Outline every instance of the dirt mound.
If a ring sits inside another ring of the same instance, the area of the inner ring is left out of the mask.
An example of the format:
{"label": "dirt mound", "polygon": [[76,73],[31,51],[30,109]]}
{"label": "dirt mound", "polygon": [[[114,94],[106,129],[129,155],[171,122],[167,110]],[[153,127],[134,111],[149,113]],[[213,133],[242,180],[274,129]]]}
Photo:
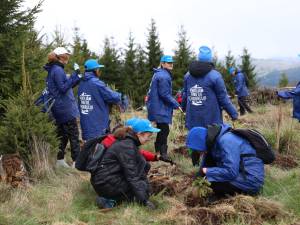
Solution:
{"label": "dirt mound", "polygon": [[[171,166],[162,164],[158,167],[154,168],[151,169],[149,173],[149,179],[152,189],[153,194],[157,194],[163,191],[164,191],[164,195],[171,196],[176,195],[179,193],[181,193],[190,186],[192,182],[192,178],[185,176],[183,172],[176,166]],[[175,179],[175,175],[177,176]]]}
{"label": "dirt mound", "polygon": [[186,135],[179,135],[174,141],[175,144],[181,144],[185,143],[186,139]]}
{"label": "dirt mound", "polygon": [[223,222],[228,220],[241,218],[247,222],[252,225],[258,225],[263,224],[264,221],[276,221],[280,219],[285,216],[288,216],[288,213],[284,211],[282,206],[275,202],[262,198],[255,198],[250,196],[238,195],[237,196],[222,200],[217,202],[213,204],[208,207],[195,207],[188,209],[190,215],[196,219],[197,224],[209,225],[213,224],[216,225],[223,224]]}
{"label": "dirt mound", "polygon": [[28,177],[27,172],[24,166],[23,162],[18,154],[6,154],[8,155],[4,155],[0,156],[0,181],[3,181],[10,185],[14,187],[22,187],[27,186],[29,180]]}
{"label": "dirt mound", "polygon": [[294,156],[288,155],[276,154],[276,160],[271,164],[277,166],[283,169],[290,169],[294,168],[298,166],[298,162],[295,160],[297,160]]}
{"label": "dirt mound", "polygon": [[183,155],[184,157],[189,158],[188,148],[185,146],[181,146],[179,147],[172,150],[172,151],[177,154]]}

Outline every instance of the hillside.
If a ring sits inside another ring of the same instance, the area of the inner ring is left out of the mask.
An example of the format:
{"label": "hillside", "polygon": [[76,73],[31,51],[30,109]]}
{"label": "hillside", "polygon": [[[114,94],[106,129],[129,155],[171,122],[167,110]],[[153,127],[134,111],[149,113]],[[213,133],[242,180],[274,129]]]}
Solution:
{"label": "hillside", "polygon": [[259,82],[259,83],[261,86],[272,87],[276,87],[278,84],[281,74],[281,73],[285,73],[287,76],[290,84],[293,85],[297,84],[300,80],[300,67],[295,67],[297,68],[292,68],[284,70],[275,70],[265,75],[258,78]]}

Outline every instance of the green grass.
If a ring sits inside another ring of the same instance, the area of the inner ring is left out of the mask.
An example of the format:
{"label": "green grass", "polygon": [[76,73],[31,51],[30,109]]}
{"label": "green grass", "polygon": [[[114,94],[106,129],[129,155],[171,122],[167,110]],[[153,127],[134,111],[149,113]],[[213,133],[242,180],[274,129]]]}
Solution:
{"label": "green grass", "polygon": [[284,171],[280,169],[276,168],[270,168],[267,172],[265,183],[263,190],[262,195],[271,199],[281,202],[286,208],[290,210],[298,216],[300,216],[300,175],[299,168],[294,169],[289,171]]}

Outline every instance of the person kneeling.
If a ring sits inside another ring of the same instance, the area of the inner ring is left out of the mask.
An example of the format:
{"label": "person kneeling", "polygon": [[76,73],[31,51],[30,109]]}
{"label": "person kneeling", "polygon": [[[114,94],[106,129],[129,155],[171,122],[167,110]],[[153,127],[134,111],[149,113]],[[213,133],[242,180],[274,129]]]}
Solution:
{"label": "person kneeling", "polygon": [[211,183],[211,187],[217,197],[223,197],[227,195],[242,194],[257,195],[264,183],[264,164],[262,160],[256,157],[256,150],[251,146],[247,140],[230,132],[231,127],[227,124],[209,126],[209,129],[202,127],[195,127],[190,130],[187,136],[186,144],[191,150],[200,152],[203,156],[200,168],[199,175],[204,176]]}
{"label": "person kneeling", "polygon": [[[98,196],[96,200],[97,204],[100,208],[112,208],[118,203],[124,201],[135,201],[151,209],[155,209],[155,205],[149,201],[150,191],[150,185],[148,181],[147,174],[150,169],[150,165],[139,150],[139,146],[148,142],[153,133],[159,132],[160,130],[153,127],[148,119],[136,119],[134,123],[132,123],[131,127],[124,127],[126,132],[116,137],[116,141],[114,135],[87,141],[76,162],[76,168],[82,171],[89,171],[91,174],[91,183]],[[93,156],[97,157],[97,153],[92,153],[92,149],[97,149],[97,145],[104,149],[101,157],[93,164]]]}

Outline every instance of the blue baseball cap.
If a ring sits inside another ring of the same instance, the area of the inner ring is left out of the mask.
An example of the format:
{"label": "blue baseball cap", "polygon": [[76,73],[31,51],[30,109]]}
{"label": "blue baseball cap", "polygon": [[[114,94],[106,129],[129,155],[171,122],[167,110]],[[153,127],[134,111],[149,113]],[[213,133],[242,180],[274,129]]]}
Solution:
{"label": "blue baseball cap", "polygon": [[194,151],[206,151],[207,149],[206,143],[207,133],[207,128],[201,127],[193,127],[188,133],[186,142],[186,146],[190,149]]}
{"label": "blue baseball cap", "polygon": [[125,126],[131,126],[136,122],[138,122],[136,121],[140,119],[137,117],[133,117],[125,121]]}
{"label": "blue baseball cap", "polygon": [[229,71],[229,74],[231,74],[237,70],[233,67],[230,67],[228,71]]}
{"label": "blue baseball cap", "polygon": [[212,52],[210,48],[206,46],[201,46],[199,49],[198,60],[200,61],[207,62],[211,62],[213,61]]}
{"label": "blue baseball cap", "polygon": [[160,60],[160,62],[162,62],[173,63],[174,61],[172,56],[168,55],[163,55]]}
{"label": "blue baseball cap", "polygon": [[145,119],[142,119],[136,118],[136,120],[130,121],[131,125],[130,126],[132,127],[133,131],[137,133],[148,132],[155,133],[160,132],[160,129],[154,128],[149,120]]}
{"label": "blue baseball cap", "polygon": [[85,62],[84,66],[86,71],[96,70],[97,69],[102,68],[105,66],[100,64],[99,64],[97,60],[93,59],[89,59]]}

